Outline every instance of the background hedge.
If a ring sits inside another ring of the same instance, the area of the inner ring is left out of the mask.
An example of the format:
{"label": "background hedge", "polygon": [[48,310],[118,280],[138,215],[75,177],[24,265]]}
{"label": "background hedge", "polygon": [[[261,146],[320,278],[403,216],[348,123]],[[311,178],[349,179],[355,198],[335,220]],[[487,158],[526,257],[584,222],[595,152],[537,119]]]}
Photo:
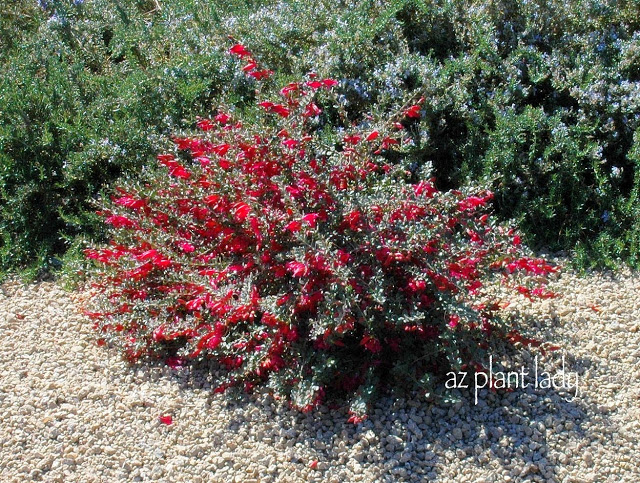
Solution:
{"label": "background hedge", "polygon": [[64,253],[76,253],[84,238],[101,238],[90,201],[121,176],[135,176],[169,140],[168,135],[192,130],[197,115],[208,115],[219,103],[240,110],[255,98],[254,85],[236,72],[227,54],[230,35],[247,45],[264,64],[279,73],[273,81],[279,84],[312,71],[341,80],[342,100],[352,122],[364,129],[370,121],[363,113],[383,117],[412,97],[427,97],[421,124],[412,127],[416,144],[406,161],[417,170],[423,163],[432,163],[441,189],[484,183],[496,192],[494,207],[502,219],[517,219],[533,247],[570,251],[579,266],[613,265],[621,260],[638,267],[640,236],[640,5],[632,0],[337,1],[258,1],[164,0],[124,1],[107,0],[45,1],[18,0],[0,5],[0,266],[2,270],[55,267]]}

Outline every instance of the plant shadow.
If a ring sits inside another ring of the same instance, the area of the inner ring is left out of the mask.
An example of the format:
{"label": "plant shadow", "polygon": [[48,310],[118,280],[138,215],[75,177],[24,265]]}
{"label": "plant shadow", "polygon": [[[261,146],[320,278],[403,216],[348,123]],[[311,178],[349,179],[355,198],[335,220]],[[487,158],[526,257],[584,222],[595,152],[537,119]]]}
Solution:
{"label": "plant shadow", "polygon": [[[451,467],[465,468],[480,475],[489,463],[494,473],[521,481],[546,481],[559,479],[558,469],[565,463],[566,457],[557,449],[559,437],[580,440],[589,438],[588,422],[604,416],[589,411],[588,395],[578,393],[576,398],[574,388],[560,385],[561,377],[556,377],[557,387],[540,387],[546,373],[558,376],[563,366],[566,374],[574,374],[577,382],[594,365],[590,359],[573,357],[570,353],[552,353],[541,359],[536,359],[526,350],[520,363],[530,370],[527,387],[515,387],[512,392],[479,389],[477,402],[474,388],[455,390],[458,402],[450,403],[417,397],[398,399],[383,396],[376,404],[367,419],[358,426],[347,422],[348,416],[346,408],[321,406],[306,414],[290,408],[267,393],[244,394],[239,392],[220,394],[212,393],[220,370],[213,362],[199,361],[180,368],[169,369],[161,362],[139,365],[139,370],[161,370],[164,377],[180,387],[181,392],[208,391],[209,405],[224,416],[225,426],[217,428],[219,434],[233,434],[242,431],[247,442],[260,442],[286,453],[289,463],[307,468],[309,461],[318,460],[316,471],[320,477],[328,470],[349,466],[350,470],[374,475],[377,481],[426,481],[454,478]],[[538,364],[537,388],[534,379],[533,364]],[[221,440],[211,440],[212,451]]]}

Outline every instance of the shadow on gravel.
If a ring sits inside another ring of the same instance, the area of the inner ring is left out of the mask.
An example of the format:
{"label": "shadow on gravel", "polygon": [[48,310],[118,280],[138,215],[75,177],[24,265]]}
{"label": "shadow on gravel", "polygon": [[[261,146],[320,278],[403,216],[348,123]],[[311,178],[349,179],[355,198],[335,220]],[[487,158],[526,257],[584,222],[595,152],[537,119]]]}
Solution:
{"label": "shadow on gravel", "polygon": [[[579,394],[575,398],[573,389],[564,387],[540,388],[546,372],[560,381],[558,375],[562,369],[561,354],[553,353],[538,362],[537,389],[535,385],[533,367],[529,367],[528,388],[518,387],[511,392],[479,389],[477,405],[473,388],[458,393],[459,401],[454,403],[437,403],[419,398],[394,400],[387,397],[379,400],[368,420],[357,426],[347,422],[348,416],[344,408],[330,408],[323,406],[308,414],[293,410],[268,395],[224,394],[210,394],[209,401],[227,420],[226,427],[216,429],[234,434],[243,428],[249,441],[261,441],[274,447],[291,448],[301,441],[306,442],[308,450],[304,455],[290,455],[289,462],[307,466],[310,458],[317,459],[320,474],[329,467],[343,466],[353,460],[361,470],[369,469],[382,481],[423,481],[440,479],[448,474],[448,467],[482,468],[491,463],[497,474],[509,474],[516,480],[545,481],[556,478],[558,465],[562,465],[562,448],[558,448],[559,436],[563,435],[572,440],[581,440],[589,437],[583,425],[589,418],[587,394]],[[214,386],[217,370],[215,364],[204,361],[191,364],[184,368],[170,369],[160,362],[136,365],[137,370],[162,372],[162,377],[180,385],[181,391],[210,390]],[[593,363],[587,359],[578,359],[564,352],[565,373],[577,374],[577,381]],[[217,450],[215,441],[211,441],[212,451]],[[534,364],[530,358],[525,364]]]}

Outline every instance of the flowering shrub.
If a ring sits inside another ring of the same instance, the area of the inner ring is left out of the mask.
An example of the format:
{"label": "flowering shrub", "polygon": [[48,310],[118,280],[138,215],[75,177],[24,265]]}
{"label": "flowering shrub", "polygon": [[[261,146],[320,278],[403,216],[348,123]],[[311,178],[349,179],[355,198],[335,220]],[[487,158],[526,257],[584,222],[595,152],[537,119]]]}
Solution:
{"label": "flowering shrub", "polygon": [[[486,212],[491,192],[439,192],[427,177],[410,185],[411,173],[387,160],[389,153],[411,143],[408,127],[419,120],[424,99],[409,103],[370,132],[325,132],[324,111],[334,109],[336,81],[312,76],[287,85],[275,96],[258,104],[262,114],[255,126],[247,126],[224,110],[197,122],[201,135],[175,138],[176,152],[157,156],[163,171],[146,184],[134,183],[120,189],[100,214],[111,227],[112,241],[109,246],[85,251],[102,267],[97,279],[99,310],[88,313],[95,321],[101,344],[108,342],[122,348],[128,360],[163,356],[172,365],[203,357],[216,359],[228,371],[216,390],[238,385],[248,390],[262,383],[303,411],[332,396],[347,396],[353,421],[359,421],[378,392],[390,383],[407,390],[432,391],[433,375],[466,365],[481,370],[486,351],[500,343],[536,344],[499,316],[501,303],[490,294],[496,280],[514,288],[516,296],[537,297],[553,296],[531,281],[556,269],[543,260],[526,256],[516,232],[495,224]],[[244,61],[243,71],[258,82],[270,77],[271,71],[261,68],[246,48],[237,44],[230,51]]]}

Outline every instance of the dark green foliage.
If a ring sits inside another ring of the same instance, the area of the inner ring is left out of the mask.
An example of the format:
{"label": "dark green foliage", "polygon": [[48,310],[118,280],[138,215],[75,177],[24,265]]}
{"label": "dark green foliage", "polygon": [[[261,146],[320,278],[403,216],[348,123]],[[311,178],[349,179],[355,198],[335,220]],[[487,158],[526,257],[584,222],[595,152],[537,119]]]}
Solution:
{"label": "dark green foliage", "polygon": [[200,38],[199,25],[194,21],[167,26],[161,12],[149,12],[143,4],[124,7],[112,2],[94,2],[90,5],[48,1],[47,11],[41,11],[37,32],[24,37],[7,62],[0,67],[0,232],[0,267],[4,269],[48,262],[51,256],[63,253],[69,241],[80,235],[99,236],[92,214],[91,200],[99,195],[101,188],[122,176],[138,172],[155,152],[168,142],[167,134],[192,125],[196,113],[207,113],[226,85],[233,83],[227,61],[218,47],[205,41],[186,43],[183,37]]}
{"label": "dark green foliage", "polygon": [[[20,0],[0,5],[0,270],[42,263],[64,252],[77,236],[99,237],[88,202],[121,175],[134,176],[166,142],[168,133],[192,129],[197,115],[207,116],[219,103],[241,108],[255,98],[254,85],[233,72],[224,53],[230,45],[228,35],[247,45],[264,64],[279,73],[273,81],[279,84],[312,71],[341,80],[342,104],[351,121],[366,130],[370,121],[363,115],[372,111],[374,120],[385,118],[411,98],[426,97],[422,119],[407,126],[416,141],[408,165],[432,164],[441,189],[486,182],[496,193],[498,216],[517,219],[533,245],[575,251],[582,266],[613,263],[620,259],[638,266],[638,170],[640,143],[640,7],[636,0],[487,0],[301,1],[137,0],[40,1]],[[328,115],[326,121],[340,126],[340,116]]]}
{"label": "dark green foliage", "polygon": [[343,77],[346,89],[345,107],[355,122],[362,122],[362,112],[392,110],[408,97],[424,95],[427,100],[421,124],[412,126],[418,142],[412,156],[419,163],[431,162],[442,190],[484,181],[497,193],[495,207],[502,219],[518,219],[531,244],[555,250],[576,250],[579,265],[610,265],[622,260],[637,266],[637,218],[638,204],[637,135],[640,119],[640,5],[632,1],[445,1],[400,0],[393,2],[358,2],[323,18],[322,28],[313,29],[313,16],[329,8],[328,1],[305,9],[301,2],[289,1],[255,12],[248,21],[235,23],[242,39],[276,64],[283,62],[301,65],[295,58],[303,32],[316,32],[308,43],[307,68],[318,66],[326,76]]}

